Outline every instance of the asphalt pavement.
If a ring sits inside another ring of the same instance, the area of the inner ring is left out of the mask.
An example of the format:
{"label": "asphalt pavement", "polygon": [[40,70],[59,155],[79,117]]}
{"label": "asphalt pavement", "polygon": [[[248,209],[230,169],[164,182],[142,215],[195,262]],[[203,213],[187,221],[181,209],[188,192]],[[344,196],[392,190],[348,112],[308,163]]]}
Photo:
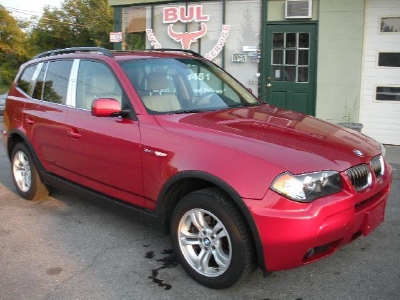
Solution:
{"label": "asphalt pavement", "polygon": [[0,115],[3,115],[3,111],[5,106],[5,102],[7,95],[7,93],[5,94],[0,95]]}
{"label": "asphalt pavement", "polygon": [[0,300],[12,300],[127,299],[237,299],[280,300],[346,299],[397,300],[400,296],[400,147],[387,146],[387,158],[394,168],[394,179],[390,199],[387,206],[385,222],[367,237],[361,237],[338,251],[328,258],[301,268],[273,273],[268,278],[263,278],[261,271],[256,271],[252,276],[225,290],[212,290],[204,287],[192,280],[176,262],[168,237],[110,209],[104,209],[99,206],[56,190],[49,199],[37,202],[25,201],[17,195],[11,179],[10,166],[4,147],[0,146]]}

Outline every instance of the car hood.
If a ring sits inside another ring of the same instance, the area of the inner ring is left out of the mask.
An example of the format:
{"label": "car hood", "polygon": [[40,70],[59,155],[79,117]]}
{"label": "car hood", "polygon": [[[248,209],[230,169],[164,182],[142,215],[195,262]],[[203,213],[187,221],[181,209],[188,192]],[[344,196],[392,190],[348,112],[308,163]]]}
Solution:
{"label": "car hood", "polygon": [[[369,162],[372,157],[380,154],[380,146],[376,141],[364,135],[321,120],[307,115],[274,107],[269,105],[263,105],[255,107],[248,107],[210,112],[190,114],[160,115],[155,117],[160,125],[169,131],[240,151],[250,154],[293,173],[311,172],[321,170],[332,170],[343,171],[354,165]],[[357,154],[355,150],[361,151],[363,155]]]}

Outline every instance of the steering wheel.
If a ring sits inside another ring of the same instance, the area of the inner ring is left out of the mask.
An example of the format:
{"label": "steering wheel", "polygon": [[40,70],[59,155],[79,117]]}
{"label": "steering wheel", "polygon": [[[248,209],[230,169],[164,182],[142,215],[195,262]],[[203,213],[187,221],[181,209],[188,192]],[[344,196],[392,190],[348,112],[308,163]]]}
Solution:
{"label": "steering wheel", "polygon": [[199,96],[197,96],[197,98],[193,103],[193,105],[197,105],[202,99],[209,95],[215,94],[215,92],[213,91],[209,91],[211,92],[206,92],[202,94]]}

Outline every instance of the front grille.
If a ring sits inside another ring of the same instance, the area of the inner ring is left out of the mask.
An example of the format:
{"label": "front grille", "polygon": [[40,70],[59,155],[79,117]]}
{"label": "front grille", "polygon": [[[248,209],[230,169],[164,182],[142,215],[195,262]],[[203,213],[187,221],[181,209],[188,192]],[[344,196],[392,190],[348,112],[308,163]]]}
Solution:
{"label": "front grille", "polygon": [[369,166],[365,164],[363,164],[351,168],[346,171],[346,173],[349,178],[350,179],[353,186],[357,191],[360,191],[366,188],[371,185],[372,179],[372,174],[371,174]]}
{"label": "front grille", "polygon": [[382,156],[377,156],[371,160],[371,165],[376,177],[378,178],[382,176],[384,173],[384,164]]}

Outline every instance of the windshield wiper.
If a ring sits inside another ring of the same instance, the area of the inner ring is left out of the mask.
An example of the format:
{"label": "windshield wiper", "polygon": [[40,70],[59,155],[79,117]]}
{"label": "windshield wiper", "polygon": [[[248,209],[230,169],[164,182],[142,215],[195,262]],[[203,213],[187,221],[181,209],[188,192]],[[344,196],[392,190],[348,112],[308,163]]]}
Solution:
{"label": "windshield wiper", "polygon": [[172,112],[169,114],[182,114],[197,113],[201,113],[205,112],[205,110],[193,109],[189,109],[185,110],[181,110]]}
{"label": "windshield wiper", "polygon": [[248,107],[260,106],[262,104],[258,103],[237,103],[239,104],[230,105],[229,108],[233,108]]}

